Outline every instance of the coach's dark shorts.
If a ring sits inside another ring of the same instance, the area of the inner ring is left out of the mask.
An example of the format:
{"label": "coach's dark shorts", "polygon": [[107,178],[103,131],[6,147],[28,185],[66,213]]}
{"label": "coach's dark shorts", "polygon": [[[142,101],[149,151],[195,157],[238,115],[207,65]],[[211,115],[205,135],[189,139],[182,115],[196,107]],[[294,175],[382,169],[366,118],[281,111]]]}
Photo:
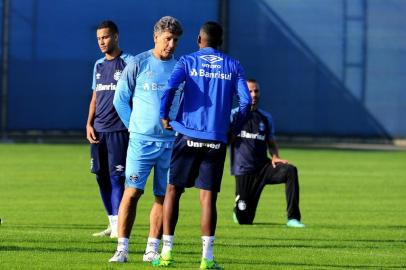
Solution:
{"label": "coach's dark shorts", "polygon": [[221,183],[224,166],[224,162],[226,154],[226,144],[216,141],[210,141],[192,138],[178,133],[174,146],[171,159],[169,183],[179,187],[196,187],[200,189],[209,190],[219,192]]}
{"label": "coach's dark shorts", "polygon": [[99,175],[104,174],[109,174],[110,176],[119,175],[124,175],[125,172],[126,156],[129,138],[129,133],[125,130],[126,131],[106,132],[96,132],[96,136],[100,143],[95,144],[91,144],[91,172]]}

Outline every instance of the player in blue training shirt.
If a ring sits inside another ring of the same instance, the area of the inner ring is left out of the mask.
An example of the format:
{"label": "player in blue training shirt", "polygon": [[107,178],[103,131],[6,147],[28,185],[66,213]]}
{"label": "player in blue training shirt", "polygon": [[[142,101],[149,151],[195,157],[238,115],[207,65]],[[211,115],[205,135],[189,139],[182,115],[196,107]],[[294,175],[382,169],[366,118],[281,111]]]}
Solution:
{"label": "player in blue training shirt", "polygon": [[[191,54],[181,57],[174,70],[166,87],[161,103],[161,116],[164,127],[169,130],[173,129],[178,132],[171,160],[169,183],[166,192],[164,207],[163,246],[160,258],[153,261],[153,266],[169,266],[173,260],[172,252],[173,238],[179,212],[179,200],[185,188],[194,186],[200,189],[201,217],[201,227],[203,247],[200,269],[222,269],[214,260],[213,252],[217,215],[216,205],[217,195],[220,189],[226,151],[227,138],[230,128],[230,123],[229,119],[234,95],[239,96],[239,108],[238,121],[231,129],[236,133],[243,122],[251,104],[251,100],[244,75],[243,69],[239,62],[216,49],[222,44],[222,27],[216,22],[207,22],[201,27],[198,39],[198,43],[200,50]],[[173,101],[177,87],[185,82],[183,96],[176,119],[171,117],[169,108]]]}
{"label": "player in blue training shirt", "polygon": [[104,236],[117,237],[117,219],[118,211],[124,188],[124,176],[126,152],[128,144],[128,133],[127,129],[120,119],[113,105],[113,100],[117,82],[126,64],[131,60],[133,56],[123,53],[119,47],[118,41],[119,37],[118,29],[115,23],[111,21],[103,21],[97,28],[96,34],[99,47],[101,51],[105,56],[97,61],[94,67],[92,88],[93,92],[89,108],[88,118],[86,128],[87,138],[91,145],[91,172],[95,174],[104,206],[108,215],[109,223],[108,228],[98,233],[92,234],[95,236]]}
{"label": "player in blue training shirt", "polygon": [[[126,180],[125,189],[119,212],[118,247],[110,262],[126,262],[128,258],[128,243],[132,228],[135,219],[137,203],[144,191],[146,182],[150,172],[154,167],[154,176],[153,191],[155,198],[150,214],[150,230],[146,249],[143,257],[143,261],[151,261],[159,255],[158,250],[162,233],[162,208],[168,177],[168,173],[173,143],[175,139],[174,131],[165,130],[161,124],[159,114],[160,101],[163,93],[163,89],[177,61],[173,56],[179,38],[183,32],[180,24],[174,17],[164,16],[154,25],[154,48],[136,56],[135,61],[126,67],[118,84],[114,100],[114,105],[120,117],[131,133],[126,163]],[[172,109],[173,114],[177,113],[178,106],[176,101]]]}
{"label": "player in blue training shirt", "polygon": [[[235,206],[233,215],[235,223],[244,224],[252,224],[254,219],[259,199],[265,185],[270,184],[278,184],[285,183],[285,190],[287,205],[288,219],[287,226],[299,228],[306,226],[300,222],[301,216],[299,205],[299,186],[297,168],[279,157],[279,153],[274,133],[274,124],[270,114],[258,108],[260,93],[259,83],[252,79],[248,79],[248,86],[252,99],[252,106],[246,122],[243,126],[241,132],[232,140],[230,148],[231,155],[231,174],[235,175],[236,183],[236,195]],[[232,121],[239,111],[237,107],[233,112],[231,117]],[[268,149],[272,159],[268,159]]]}

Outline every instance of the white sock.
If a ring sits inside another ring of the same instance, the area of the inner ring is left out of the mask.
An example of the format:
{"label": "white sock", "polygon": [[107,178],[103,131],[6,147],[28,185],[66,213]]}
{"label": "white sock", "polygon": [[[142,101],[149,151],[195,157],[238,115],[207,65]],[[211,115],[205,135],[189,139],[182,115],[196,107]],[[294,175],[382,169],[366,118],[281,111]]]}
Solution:
{"label": "white sock", "polygon": [[117,234],[118,226],[117,228],[118,220],[118,215],[110,215],[109,218],[110,226],[113,233],[113,234]]}
{"label": "white sock", "polygon": [[213,236],[202,236],[202,244],[203,246],[202,257],[209,260],[213,260],[213,250],[215,237]]}
{"label": "white sock", "polygon": [[128,252],[128,248],[129,238],[118,238],[117,252],[118,251],[124,251]]}
{"label": "white sock", "polygon": [[158,253],[160,243],[160,239],[149,237],[148,236],[147,244],[145,252],[146,255],[149,252],[154,251],[152,252]]}
{"label": "white sock", "polygon": [[163,254],[169,251],[172,251],[173,244],[173,240],[174,236],[172,235],[164,235],[162,236],[163,244],[162,251],[161,253]]}
{"label": "white sock", "polygon": [[113,215],[108,215],[109,225],[111,229],[112,219]]}

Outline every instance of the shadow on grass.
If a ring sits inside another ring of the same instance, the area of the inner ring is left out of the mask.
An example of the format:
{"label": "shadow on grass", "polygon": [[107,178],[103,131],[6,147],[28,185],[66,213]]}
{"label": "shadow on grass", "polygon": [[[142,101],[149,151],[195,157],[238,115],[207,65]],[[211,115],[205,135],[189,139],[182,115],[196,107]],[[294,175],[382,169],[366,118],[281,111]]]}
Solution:
{"label": "shadow on grass", "polygon": [[339,264],[335,265],[329,264],[323,264],[301,263],[295,263],[291,262],[287,263],[270,261],[256,262],[250,261],[249,263],[239,260],[223,260],[222,263],[226,264],[224,265],[230,264],[243,266],[246,265],[251,269],[255,269],[255,266],[259,266],[263,265],[268,266],[268,269],[272,269],[272,266],[284,266],[288,268],[286,269],[291,269],[293,266],[298,268],[303,267],[307,267],[311,268],[318,269],[322,267],[341,268],[356,269],[405,269],[405,265],[384,265],[386,266],[378,265],[361,265],[357,264],[353,265],[345,264]]}
{"label": "shadow on grass", "polygon": [[[7,224],[6,226],[10,228],[16,227],[20,228],[24,228],[45,229],[66,229],[81,230],[88,229],[101,230],[105,228],[107,224],[98,224],[100,225],[94,224],[43,224],[45,225],[39,224]],[[149,225],[138,225],[137,223],[137,228],[144,229],[149,227]]]}

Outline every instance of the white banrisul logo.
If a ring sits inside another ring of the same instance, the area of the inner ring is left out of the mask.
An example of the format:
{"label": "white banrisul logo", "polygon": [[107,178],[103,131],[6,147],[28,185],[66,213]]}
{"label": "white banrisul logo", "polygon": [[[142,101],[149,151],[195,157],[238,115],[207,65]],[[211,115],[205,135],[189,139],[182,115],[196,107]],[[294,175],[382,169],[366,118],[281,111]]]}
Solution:
{"label": "white banrisul logo", "polygon": [[101,74],[99,73],[96,74],[96,78],[98,81],[101,77]]}
{"label": "white banrisul logo", "polygon": [[203,69],[199,69],[199,71],[198,71],[194,68],[192,68],[190,72],[190,76],[195,77],[200,76],[198,77],[203,77],[215,79],[227,80],[231,80],[231,73],[221,73],[220,71],[214,72],[207,72]]}
{"label": "white banrisul logo", "polygon": [[238,136],[239,137],[249,139],[254,139],[258,140],[265,141],[265,135],[262,135],[258,133],[251,133],[247,132],[244,130],[242,130]]}
{"label": "white banrisul logo", "polygon": [[155,91],[162,90],[164,88],[165,84],[154,83],[150,83],[146,82],[143,85],[143,89],[146,91],[153,90],[151,91]]}
{"label": "white banrisul logo", "polygon": [[121,70],[116,70],[113,77],[114,77],[114,80],[118,81],[120,79],[122,72]]}
{"label": "white banrisul logo", "polygon": [[203,55],[205,56],[200,56],[200,58],[210,63],[211,64],[215,63],[219,61],[221,61],[224,59],[220,57],[215,55]]}

